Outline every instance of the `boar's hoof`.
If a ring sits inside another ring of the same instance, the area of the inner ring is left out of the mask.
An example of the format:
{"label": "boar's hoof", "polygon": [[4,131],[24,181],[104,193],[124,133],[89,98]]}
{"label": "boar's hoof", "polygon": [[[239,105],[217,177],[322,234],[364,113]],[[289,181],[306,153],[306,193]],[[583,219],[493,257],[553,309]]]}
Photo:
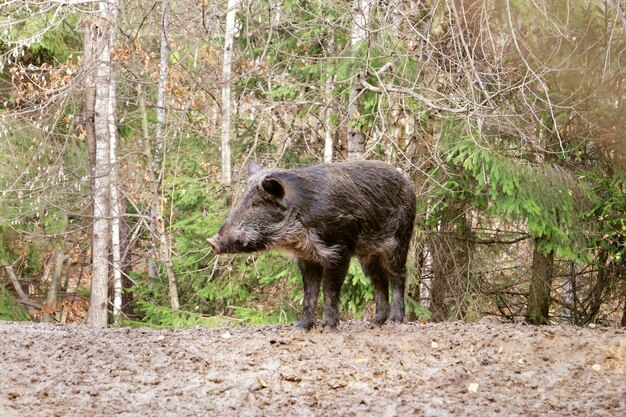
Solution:
{"label": "boar's hoof", "polygon": [[301,319],[300,321],[293,326],[292,331],[307,331],[314,327],[315,323],[311,321]]}
{"label": "boar's hoof", "polygon": [[404,316],[402,315],[395,315],[393,313],[389,319],[390,322],[400,324],[404,322]]}
{"label": "boar's hoof", "polygon": [[339,333],[340,331],[338,326],[329,326],[325,325],[322,331],[325,333]]}
{"label": "boar's hoof", "polygon": [[370,322],[376,325],[381,326],[387,321],[387,317],[385,316],[383,317],[376,317]]}
{"label": "boar's hoof", "polygon": [[325,320],[322,325],[326,329],[336,329],[338,326],[339,321],[337,320]]}

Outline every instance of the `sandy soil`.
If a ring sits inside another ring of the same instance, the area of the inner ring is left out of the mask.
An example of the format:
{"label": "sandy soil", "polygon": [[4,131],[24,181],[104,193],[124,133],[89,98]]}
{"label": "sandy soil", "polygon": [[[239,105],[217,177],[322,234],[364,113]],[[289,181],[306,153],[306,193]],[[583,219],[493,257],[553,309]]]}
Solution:
{"label": "sandy soil", "polygon": [[626,416],[626,331],[622,329],[559,327],[535,327],[485,322],[471,325],[462,323],[389,325],[379,328],[364,322],[343,322],[339,331],[291,332],[289,326],[225,329],[153,330],[119,329],[97,330],[73,326],[0,322],[0,416],[186,416],[199,415],[398,416],[518,416]]}

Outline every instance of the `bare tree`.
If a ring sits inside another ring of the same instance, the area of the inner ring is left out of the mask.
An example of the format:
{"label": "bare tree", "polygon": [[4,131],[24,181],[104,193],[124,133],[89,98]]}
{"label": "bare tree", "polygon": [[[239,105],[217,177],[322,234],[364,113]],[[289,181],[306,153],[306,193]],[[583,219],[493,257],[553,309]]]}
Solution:
{"label": "bare tree", "polygon": [[[332,92],[334,80],[334,76],[329,69],[327,69],[324,93],[326,101],[326,105],[323,110],[324,130],[324,151],[323,158],[324,162],[332,162],[333,157],[334,141],[333,127],[331,119],[333,108],[331,103],[332,101]],[[332,55],[334,48],[334,33],[331,32],[328,46],[327,47],[327,53]]]}
{"label": "bare tree", "polygon": [[93,203],[92,260],[92,285],[89,310],[87,322],[91,327],[107,327],[107,300],[109,276],[109,247],[111,239],[111,207],[112,203],[111,188],[111,162],[112,142],[115,151],[116,132],[115,119],[115,79],[112,64],[112,52],[114,47],[117,16],[117,1],[106,3],[99,3],[95,19],[87,22],[90,26],[86,31],[85,45],[93,59],[93,68],[86,68],[86,71],[95,71],[95,88],[94,111],[95,163],[92,171],[94,176]]}
{"label": "bare tree", "polygon": [[[122,221],[121,198],[119,190],[118,141],[116,113],[116,91],[115,72],[111,69],[110,76],[107,117],[108,135],[109,133],[110,198],[109,206],[110,210],[111,234],[111,265],[113,280],[113,321],[118,324],[121,318],[123,303],[123,284],[122,276],[123,272],[122,259],[121,225]],[[113,45],[116,28],[115,26],[112,31]]]}
{"label": "bare tree", "polygon": [[227,6],[225,34],[223,51],[222,88],[222,120],[221,143],[222,171],[222,183],[226,185],[230,185],[232,181],[231,152],[230,144],[231,126],[231,99],[232,69],[233,41],[235,29],[235,17],[239,4],[241,0],[228,0]]}
{"label": "bare tree", "polygon": [[[362,91],[361,78],[363,75],[361,71],[355,70],[352,75],[351,84],[348,101],[348,159],[363,158],[365,150],[365,139],[360,125],[361,115],[361,111],[358,102]],[[359,49],[363,47],[367,38],[367,26],[370,14],[373,4],[373,0],[354,0],[353,9],[353,19],[351,32],[350,43],[354,60],[358,55]]]}
{"label": "bare tree", "polygon": [[169,54],[168,36],[169,20],[169,0],[162,0],[160,59],[159,78],[157,96],[157,115],[155,149],[150,169],[153,171],[152,184],[151,218],[153,223],[152,230],[156,233],[161,256],[167,273],[170,301],[170,305],[173,310],[178,310],[180,305],[176,280],[171,257],[171,245],[166,232],[160,195],[163,167],[163,141],[166,111],[166,89]]}

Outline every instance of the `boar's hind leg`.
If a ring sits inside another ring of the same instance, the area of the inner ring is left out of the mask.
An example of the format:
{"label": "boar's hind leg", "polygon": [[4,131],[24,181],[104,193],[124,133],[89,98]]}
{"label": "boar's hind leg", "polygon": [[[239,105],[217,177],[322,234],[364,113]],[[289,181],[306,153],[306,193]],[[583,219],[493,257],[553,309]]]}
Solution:
{"label": "boar's hind leg", "polygon": [[391,279],[392,296],[391,307],[390,321],[400,323],[404,322],[405,310],[404,297],[406,273],[402,267],[403,271],[398,271],[393,273]]}
{"label": "boar's hind leg", "polygon": [[323,283],[324,303],[324,327],[336,328],[339,322],[339,305],[341,288],[348,270],[350,260],[350,256],[346,256],[337,261],[333,266],[325,270]]}
{"label": "boar's hind leg", "polygon": [[300,260],[298,264],[302,276],[304,292],[304,304],[302,317],[295,327],[297,329],[309,329],[315,325],[316,319],[317,302],[321,280],[323,273],[323,267],[318,263]]}
{"label": "boar's hind leg", "polygon": [[380,257],[376,255],[373,256],[360,258],[360,262],[363,268],[364,273],[370,280],[373,286],[375,294],[375,301],[376,309],[375,316],[373,320],[374,323],[380,325],[384,324],[388,317],[389,313],[389,289],[387,275],[381,261]]}
{"label": "boar's hind leg", "polygon": [[391,285],[391,291],[392,293],[390,321],[400,323],[404,321],[405,313],[405,308],[404,297],[406,277],[406,263],[408,248],[408,242],[404,247],[398,247],[396,251],[394,251],[390,261],[390,268],[389,281]]}

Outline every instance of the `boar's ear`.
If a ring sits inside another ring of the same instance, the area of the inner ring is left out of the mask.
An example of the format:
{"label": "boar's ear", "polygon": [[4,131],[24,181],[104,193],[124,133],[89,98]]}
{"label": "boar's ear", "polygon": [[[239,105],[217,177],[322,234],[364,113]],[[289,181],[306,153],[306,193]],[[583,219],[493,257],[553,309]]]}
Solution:
{"label": "boar's ear", "polygon": [[247,169],[248,176],[251,176],[258,172],[262,170],[262,168],[259,164],[254,161],[252,161],[248,164]]}
{"label": "boar's ear", "polygon": [[262,184],[263,189],[270,195],[276,199],[281,200],[285,194],[285,190],[282,184],[278,179],[271,177],[267,177],[263,179]]}

